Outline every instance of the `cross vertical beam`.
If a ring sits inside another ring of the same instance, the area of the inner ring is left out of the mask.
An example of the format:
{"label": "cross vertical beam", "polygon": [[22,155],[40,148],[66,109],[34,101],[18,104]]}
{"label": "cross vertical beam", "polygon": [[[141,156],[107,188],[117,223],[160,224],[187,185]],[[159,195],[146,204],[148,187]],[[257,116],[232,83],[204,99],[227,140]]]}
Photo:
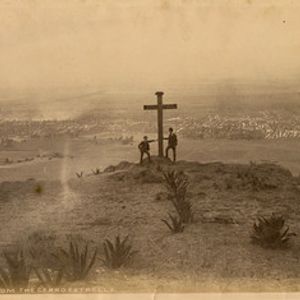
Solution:
{"label": "cross vertical beam", "polygon": [[144,110],[157,110],[157,116],[158,136],[158,153],[159,157],[163,157],[164,156],[163,152],[163,139],[164,141],[163,132],[163,110],[166,109],[177,109],[177,104],[163,104],[163,97],[164,93],[159,91],[154,94],[157,96],[157,105],[144,105]]}
{"label": "cross vertical beam", "polygon": [[163,157],[163,117],[163,92],[156,92],[157,100],[157,109],[158,133],[158,155],[161,157]]}

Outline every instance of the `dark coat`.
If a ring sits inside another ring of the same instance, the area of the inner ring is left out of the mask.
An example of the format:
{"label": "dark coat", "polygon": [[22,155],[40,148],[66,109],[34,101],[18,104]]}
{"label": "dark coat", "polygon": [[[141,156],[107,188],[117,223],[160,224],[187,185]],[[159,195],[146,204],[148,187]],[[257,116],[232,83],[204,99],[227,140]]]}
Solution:
{"label": "dark coat", "polygon": [[173,134],[169,134],[168,141],[168,146],[171,147],[176,147],[178,143],[178,140],[176,134],[172,133]]}
{"label": "dark coat", "polygon": [[142,151],[149,151],[150,149],[150,144],[148,144],[152,142],[155,140],[149,140],[145,141],[144,140],[138,145],[138,149],[139,147],[140,151],[144,152]]}

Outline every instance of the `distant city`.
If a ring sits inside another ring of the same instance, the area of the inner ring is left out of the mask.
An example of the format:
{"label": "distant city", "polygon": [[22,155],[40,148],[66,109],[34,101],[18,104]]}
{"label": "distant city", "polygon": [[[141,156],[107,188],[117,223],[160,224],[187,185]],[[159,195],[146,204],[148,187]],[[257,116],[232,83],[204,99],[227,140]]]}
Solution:
{"label": "distant city", "polygon": [[[165,126],[172,126],[176,128],[177,133],[183,137],[195,139],[205,139],[209,138],[222,139],[296,139],[300,138],[300,115],[291,111],[277,109],[271,110],[261,110],[249,113],[235,111],[234,113],[230,112],[210,109],[206,112],[202,110],[198,117],[194,111],[191,117],[185,114],[179,113],[165,119]],[[3,146],[24,141],[29,139],[40,138],[47,138],[61,136],[73,138],[88,135],[103,135],[115,139],[131,133],[156,132],[156,123],[151,119],[149,114],[145,114],[141,111],[139,115],[133,114],[130,117],[124,110],[118,115],[102,111],[83,115],[74,119],[58,120],[1,120],[0,125],[1,145]]]}

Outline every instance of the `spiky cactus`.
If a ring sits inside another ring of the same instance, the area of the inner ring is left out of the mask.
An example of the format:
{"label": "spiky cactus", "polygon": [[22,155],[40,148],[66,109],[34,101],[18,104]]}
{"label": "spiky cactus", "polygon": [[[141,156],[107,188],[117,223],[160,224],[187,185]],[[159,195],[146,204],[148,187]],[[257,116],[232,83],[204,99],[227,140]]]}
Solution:
{"label": "spiky cactus", "polygon": [[183,223],[181,219],[176,217],[177,216],[171,216],[173,215],[169,214],[168,215],[170,219],[171,223],[164,219],[160,220],[164,223],[165,223],[172,233],[179,233],[183,232],[184,228],[184,227]]}
{"label": "spiky cactus", "polygon": [[90,258],[90,260],[88,256],[89,252],[89,247],[88,243],[85,244],[82,250],[81,250],[76,242],[70,242],[68,251],[61,249],[60,255],[53,254],[60,262],[62,266],[63,271],[67,280],[72,281],[82,280],[86,278],[91,269],[95,262],[97,253],[97,249],[95,249]]}
{"label": "spiky cactus", "polygon": [[132,258],[137,252],[132,250],[132,246],[128,241],[129,236],[126,236],[122,241],[119,235],[118,234],[115,238],[114,242],[112,242],[108,239],[107,238],[103,244],[103,245],[105,257],[103,260],[104,263],[108,268],[115,269],[128,265]]}
{"label": "spiky cactus", "polygon": [[189,185],[188,177],[182,172],[177,172],[173,170],[168,172],[162,172],[164,177],[166,186],[169,192],[169,198],[174,206],[179,216],[180,220],[184,223],[191,223],[193,220],[192,204],[186,197],[187,189]]}
{"label": "spiky cactus", "polygon": [[268,218],[262,217],[258,217],[258,221],[253,225],[253,232],[251,236],[252,242],[258,244],[263,247],[268,248],[272,248],[272,249],[285,247],[290,239],[296,233],[289,233],[289,228],[287,225],[285,228],[285,221],[283,216],[277,216],[273,214]]}

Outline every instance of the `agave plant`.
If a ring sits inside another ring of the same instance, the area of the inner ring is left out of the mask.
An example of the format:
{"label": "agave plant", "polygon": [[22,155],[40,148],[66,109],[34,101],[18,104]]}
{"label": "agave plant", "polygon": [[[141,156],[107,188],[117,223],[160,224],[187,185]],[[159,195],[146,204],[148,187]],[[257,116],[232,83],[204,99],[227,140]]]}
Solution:
{"label": "agave plant", "polygon": [[171,223],[170,224],[167,220],[163,219],[161,221],[166,224],[169,229],[170,229],[172,233],[178,233],[183,232],[184,228],[183,222],[181,221],[180,217],[178,218],[175,216],[170,215],[172,214],[168,214],[171,221]]}
{"label": "agave plant", "polygon": [[90,259],[88,253],[90,252],[88,243],[87,242],[81,251],[77,243],[71,241],[69,245],[69,251],[62,249],[60,255],[53,254],[61,263],[65,275],[67,280],[70,281],[84,280],[87,276],[95,262],[97,253],[97,249],[93,252]]}
{"label": "agave plant", "polygon": [[253,242],[267,248],[280,248],[286,246],[288,241],[290,240],[290,237],[295,235],[295,233],[289,233],[289,227],[284,228],[285,222],[283,216],[277,216],[273,214],[268,218],[262,217],[258,217],[258,222],[254,223],[253,228],[253,233],[251,236],[252,242]]}
{"label": "agave plant", "polygon": [[170,199],[175,208],[179,216],[180,220],[184,223],[189,223],[193,222],[193,218],[192,205],[190,201],[184,198],[175,198],[175,197]]}
{"label": "agave plant", "polygon": [[177,172],[174,170],[166,172],[163,172],[163,176],[165,180],[166,186],[170,193],[171,193],[176,197],[185,197],[187,190],[188,184],[189,186],[188,177],[182,172]]}
{"label": "agave plant", "polygon": [[3,288],[19,288],[21,287],[26,288],[28,285],[30,277],[31,269],[26,263],[23,252],[24,251],[20,250],[16,252],[11,254],[4,252],[3,253],[7,265],[7,269],[0,268],[0,286]]}
{"label": "agave plant", "polygon": [[179,216],[180,220],[184,223],[191,223],[193,220],[192,204],[186,197],[187,189],[189,184],[188,177],[182,172],[177,172],[173,170],[168,172],[162,172],[165,179],[166,185],[169,191],[169,198],[174,206]]}
{"label": "agave plant", "polygon": [[84,177],[83,176],[83,171],[79,172],[81,173],[75,172],[77,177],[80,178]]}
{"label": "agave plant", "polygon": [[99,175],[100,173],[100,169],[98,168],[97,167],[94,171],[92,168],[92,173],[95,175]]}
{"label": "agave plant", "polygon": [[115,238],[115,239],[114,243],[107,239],[105,241],[103,244],[104,251],[105,257],[103,260],[104,263],[108,268],[115,269],[128,265],[132,258],[137,252],[132,250],[132,245],[128,243],[128,236],[124,237],[123,242],[118,234]]}
{"label": "agave plant", "polygon": [[63,269],[57,270],[56,271],[51,269],[44,268],[40,270],[36,268],[34,268],[34,271],[37,276],[39,280],[38,288],[40,286],[42,286],[46,288],[52,288],[60,286],[63,278],[64,272],[64,270]]}

